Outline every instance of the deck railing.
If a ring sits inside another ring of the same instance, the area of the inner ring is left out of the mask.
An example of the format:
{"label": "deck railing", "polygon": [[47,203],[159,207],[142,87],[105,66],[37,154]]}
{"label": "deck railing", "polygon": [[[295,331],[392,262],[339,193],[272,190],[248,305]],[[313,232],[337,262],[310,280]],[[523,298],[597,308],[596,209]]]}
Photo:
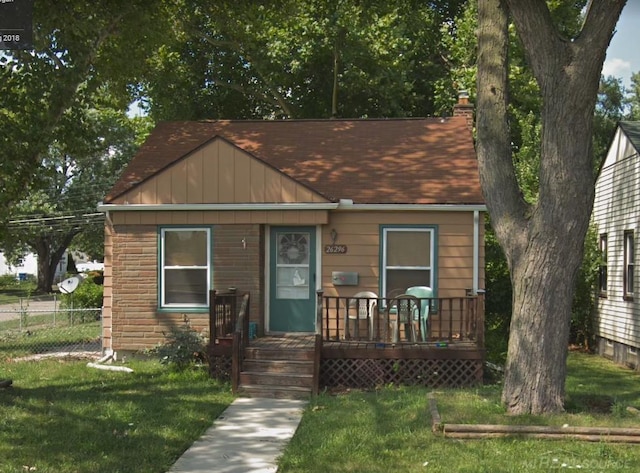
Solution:
{"label": "deck railing", "polygon": [[444,298],[416,298],[411,296],[396,298],[343,297],[325,296],[319,291],[318,296],[318,321],[324,341],[370,341],[384,343],[403,343],[446,342],[467,341],[482,346],[484,342],[484,317],[483,300],[481,296],[472,296]]}
{"label": "deck railing", "polygon": [[222,338],[227,337],[231,337],[235,329],[238,315],[237,309],[238,301],[237,303],[238,295],[237,291],[233,290],[226,292],[220,292],[216,290],[210,290],[210,305],[209,309],[210,323],[210,339],[211,343],[217,343]]}
{"label": "deck railing", "polygon": [[237,391],[244,355],[244,348],[249,346],[250,341],[249,330],[249,323],[250,315],[249,311],[250,293],[239,293],[234,290],[222,293],[212,290],[210,294],[210,347],[209,352],[211,359],[219,352],[226,352],[230,347],[231,361],[230,374],[233,392]]}

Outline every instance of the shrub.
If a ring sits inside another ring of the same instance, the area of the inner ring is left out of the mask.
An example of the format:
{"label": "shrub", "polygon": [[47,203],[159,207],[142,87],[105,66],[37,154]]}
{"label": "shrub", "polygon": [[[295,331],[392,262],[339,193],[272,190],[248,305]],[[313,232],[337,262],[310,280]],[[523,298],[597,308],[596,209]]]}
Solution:
{"label": "shrub", "polygon": [[90,278],[94,282],[99,285],[103,285],[104,281],[104,276],[103,271],[99,270],[93,270],[86,273],[88,278]]}
{"label": "shrub", "polygon": [[167,339],[166,343],[150,350],[150,354],[157,356],[162,364],[166,364],[180,371],[182,371],[190,367],[203,364],[206,360],[206,348],[207,342],[206,338],[192,328],[187,317],[182,326],[172,328],[169,334],[164,333]]}
{"label": "shrub", "polygon": [[82,280],[77,289],[71,294],[62,294],[61,299],[61,307],[78,309],[85,308],[101,308],[103,304],[103,286],[96,284],[91,278],[87,278]]}
{"label": "shrub", "polygon": [[570,343],[591,351],[595,348],[595,336],[596,332],[595,319],[598,298],[597,290],[599,270],[602,260],[602,255],[598,246],[598,232],[596,226],[590,226],[585,239],[583,261],[578,275],[572,308],[572,313],[570,329]]}
{"label": "shrub", "polygon": [[9,274],[5,274],[0,276],[0,287],[4,288],[8,288],[15,287],[19,285],[19,282],[14,275]]}

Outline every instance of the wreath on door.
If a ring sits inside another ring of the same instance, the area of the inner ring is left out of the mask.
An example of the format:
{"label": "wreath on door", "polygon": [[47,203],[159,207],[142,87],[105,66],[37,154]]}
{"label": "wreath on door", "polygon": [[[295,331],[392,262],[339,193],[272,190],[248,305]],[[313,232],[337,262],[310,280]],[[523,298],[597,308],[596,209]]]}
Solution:
{"label": "wreath on door", "polygon": [[305,234],[295,233],[288,233],[280,236],[279,243],[279,255],[283,264],[301,264],[307,259],[308,253],[308,242]]}

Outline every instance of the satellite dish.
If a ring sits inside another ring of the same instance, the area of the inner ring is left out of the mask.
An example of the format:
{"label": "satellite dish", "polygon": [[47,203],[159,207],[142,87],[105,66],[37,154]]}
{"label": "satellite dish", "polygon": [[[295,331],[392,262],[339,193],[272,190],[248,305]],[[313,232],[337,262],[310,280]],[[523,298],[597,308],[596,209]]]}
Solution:
{"label": "satellite dish", "polygon": [[77,277],[71,277],[60,282],[58,286],[60,292],[66,294],[70,294],[77,289],[77,288],[81,280]]}

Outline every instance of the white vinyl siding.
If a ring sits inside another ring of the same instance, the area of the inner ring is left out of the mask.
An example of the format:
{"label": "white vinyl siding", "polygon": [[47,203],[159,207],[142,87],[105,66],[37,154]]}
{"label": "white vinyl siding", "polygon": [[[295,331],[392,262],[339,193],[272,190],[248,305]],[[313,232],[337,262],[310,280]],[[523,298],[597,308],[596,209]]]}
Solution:
{"label": "white vinyl siding", "polygon": [[[637,150],[629,143],[624,133],[618,128],[603,168],[597,180],[593,214],[593,219],[599,234],[606,234],[607,242],[607,287],[606,298],[602,297],[598,299],[598,309],[596,319],[596,334],[603,338],[635,347],[640,347],[640,306],[628,297],[630,293],[625,294],[626,273],[629,268],[625,266],[625,230],[632,230],[634,235],[637,231],[637,223],[640,219],[640,159]],[[634,242],[633,253],[637,253],[637,238],[633,238]],[[631,286],[632,292],[637,292],[635,288]],[[637,287],[635,276],[633,284]]]}

